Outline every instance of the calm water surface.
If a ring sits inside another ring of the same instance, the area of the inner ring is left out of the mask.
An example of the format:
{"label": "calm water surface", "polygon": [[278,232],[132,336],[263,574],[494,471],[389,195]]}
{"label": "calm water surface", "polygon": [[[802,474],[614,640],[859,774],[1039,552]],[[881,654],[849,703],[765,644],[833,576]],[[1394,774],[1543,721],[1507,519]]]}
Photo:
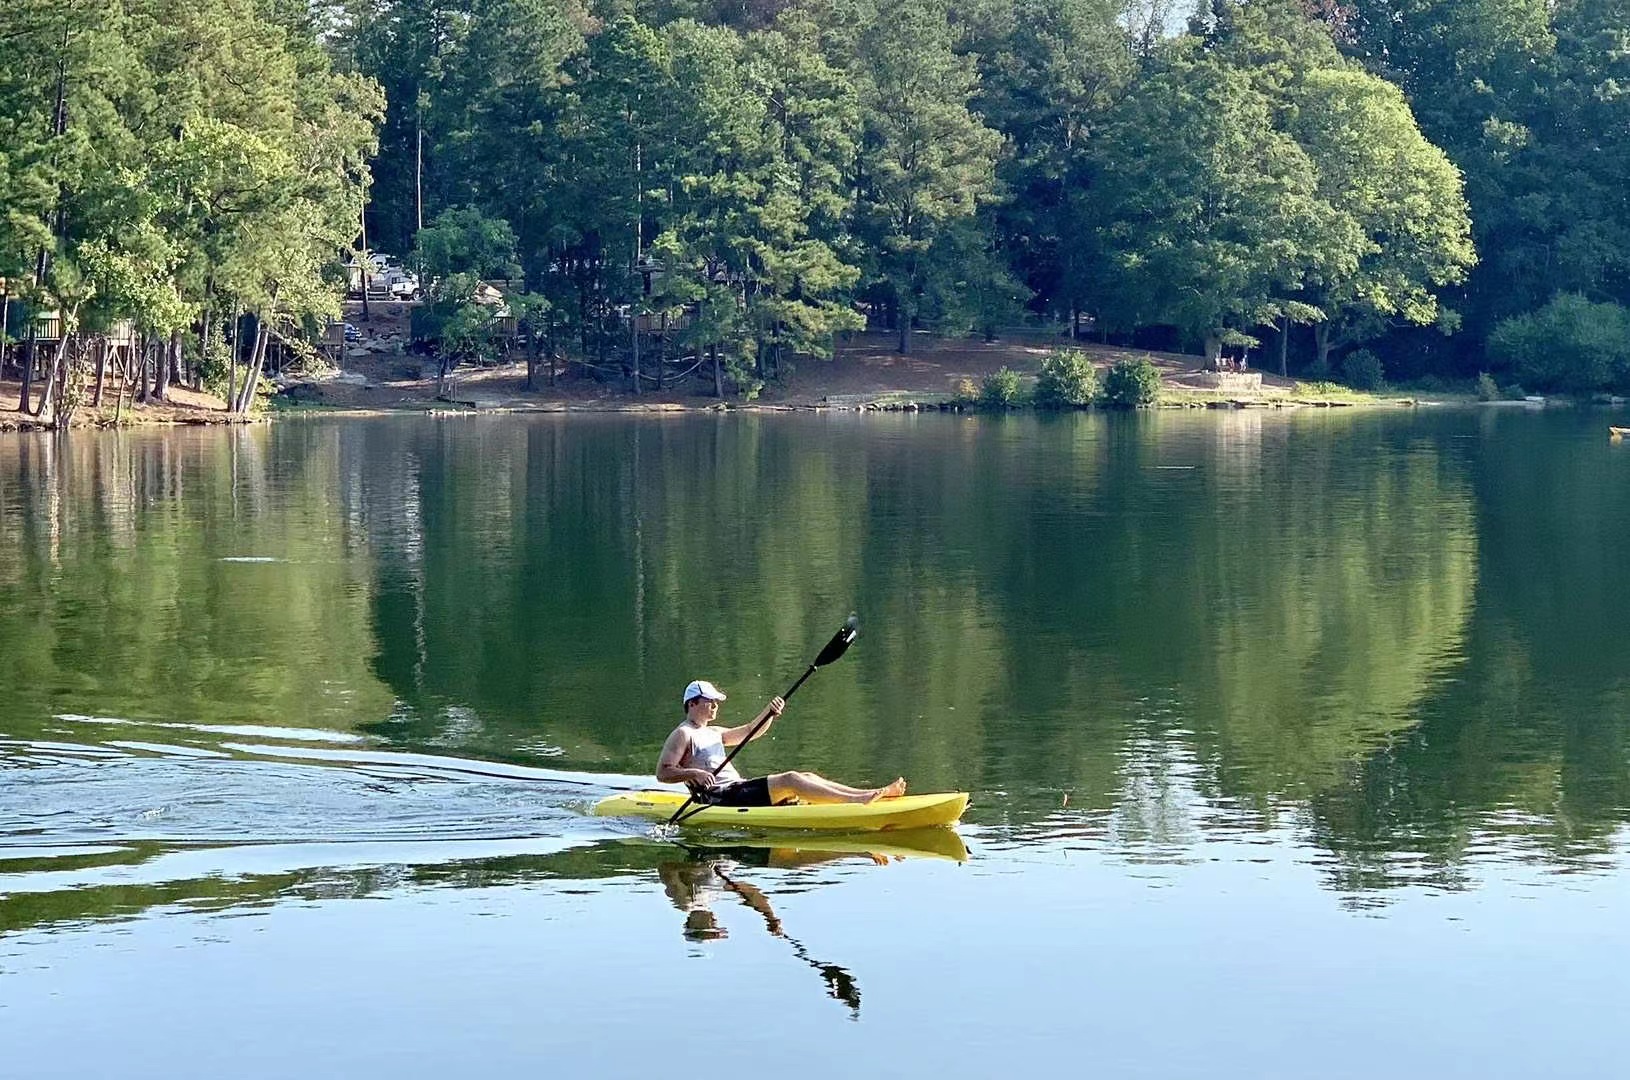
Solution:
{"label": "calm water surface", "polygon": [[[9,1077],[614,1076],[721,1068],[986,1077],[1031,1067],[1113,1077],[1603,1076],[1622,1071],[1630,892],[1630,447],[1609,445],[1604,412],[1405,411],[998,418],[839,415],[298,420],[251,430],[0,439],[0,1072]],[[746,834],[664,835],[584,811],[612,790],[643,786],[691,677],[720,682],[738,722],[788,685],[851,610],[864,624],[850,655],[808,681],[773,734],[741,755],[748,772],[810,767],[841,779],[972,791],[974,804],[957,832],[802,846]]]}

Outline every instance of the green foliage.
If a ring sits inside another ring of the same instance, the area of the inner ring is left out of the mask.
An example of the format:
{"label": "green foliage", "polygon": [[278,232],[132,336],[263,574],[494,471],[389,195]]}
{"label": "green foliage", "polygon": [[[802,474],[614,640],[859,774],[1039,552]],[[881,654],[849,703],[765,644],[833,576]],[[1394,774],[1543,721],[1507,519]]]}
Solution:
{"label": "green foliage", "polygon": [[451,275],[468,275],[484,279],[507,279],[518,276],[522,271],[516,256],[516,238],[508,222],[501,219],[489,217],[476,207],[466,206],[447,210],[438,215],[432,224],[419,231],[416,239],[415,260],[422,274],[429,277],[433,295],[436,289],[436,282]]}
{"label": "green foliage", "polygon": [[1117,360],[1111,367],[1104,381],[1103,398],[1105,404],[1116,407],[1129,408],[1156,403],[1159,397],[1161,381],[1158,369],[1149,360],[1140,357]]}
{"label": "green foliage", "polygon": [[1081,407],[1090,404],[1099,394],[1099,381],[1096,369],[1089,358],[1079,350],[1063,349],[1052,352],[1042,361],[1040,373],[1034,392],[1034,401],[1038,407],[1051,408]]}
{"label": "green foliage", "polygon": [[[336,71],[303,5],[240,0],[128,0],[119,4],[85,4],[51,0],[19,0],[6,10],[0,89],[0,275],[30,270],[32,298],[61,311],[68,326],[105,327],[126,318],[153,335],[188,334],[207,311],[249,310],[286,331],[339,313],[339,291],[324,271],[355,238],[381,99],[369,81]],[[258,388],[251,384],[235,407],[248,407]]]}
{"label": "green foliage", "polygon": [[982,408],[997,410],[1004,410],[1020,406],[1026,401],[1026,393],[1019,373],[1005,366],[983,378],[979,391],[979,402]]}
{"label": "green foliage", "polygon": [[1501,395],[1497,383],[1489,373],[1485,371],[1479,373],[1477,378],[1476,389],[1478,399],[1485,402],[1499,400]]}
{"label": "green foliage", "polygon": [[216,319],[208,339],[201,342],[197,366],[200,383],[208,391],[224,398],[227,387],[231,357],[231,347],[225,339],[225,328],[220,319]]}
{"label": "green foliage", "polygon": [[1344,382],[1355,389],[1374,392],[1381,389],[1384,384],[1384,374],[1382,362],[1376,354],[1367,349],[1358,349],[1344,357],[1342,363],[1342,371]]}
{"label": "green foliage", "polygon": [[932,288],[946,273],[944,262],[956,248],[942,242],[993,195],[995,163],[1002,138],[968,108],[979,84],[974,58],[957,54],[948,0],[877,0],[876,11],[859,32],[855,62],[864,134],[859,164],[864,178],[859,194],[860,233],[871,247],[880,287],[896,311],[902,352],[907,348],[911,326],[919,314],[934,307]]}
{"label": "green foliage", "polygon": [[1309,247],[1326,222],[1314,197],[1318,175],[1304,150],[1277,125],[1277,103],[1246,70],[1209,51],[1197,39],[1183,39],[1170,46],[1161,65],[1134,88],[1111,115],[1097,153],[1103,193],[1104,234],[1119,282],[1108,303],[1112,323],[1123,327],[1162,322],[1178,326],[1193,340],[1218,337],[1225,328],[1251,326],[1269,312],[1273,298],[1298,284],[1298,270],[1309,262]]}
{"label": "green foliage", "polygon": [[494,318],[491,306],[473,302],[463,302],[452,308],[441,325],[439,347],[444,356],[454,362],[465,361],[483,362],[492,359],[495,353],[492,337]]}
{"label": "green foliage", "polygon": [[1587,393],[1630,385],[1630,311],[1615,303],[1595,303],[1578,294],[1566,293],[1557,296],[1538,311],[1504,320],[1490,334],[1487,348],[1490,359],[1539,391]]}
{"label": "green foliage", "polygon": [[[665,311],[682,327],[662,353],[680,365],[717,354],[736,387],[773,380],[797,357],[828,357],[835,333],[862,326],[862,308],[901,330],[991,336],[1021,315],[1090,316],[1112,333],[1174,326],[1192,349],[1288,323],[1313,327],[1316,372],[1351,348],[1420,325],[1459,335],[1430,361],[1437,373],[1464,380],[1497,322],[1539,311],[1557,290],[1630,305],[1630,235],[1622,205],[1630,158],[1630,66],[1619,0],[1433,0],[1401,21],[1397,4],[1361,0],[1336,8],[1278,0],[1213,0],[1178,37],[1162,37],[1159,11],[1099,0],[855,0],[737,5],[671,0],[648,6],[565,0],[193,0],[15,1],[6,8],[0,83],[0,274],[91,328],[131,316],[152,333],[193,332],[205,312],[264,311],[284,331],[339,312],[330,264],[359,245],[365,193],[373,246],[414,255],[426,277],[518,277],[547,302],[550,339],[613,366],[642,347],[630,316]],[[1551,387],[1619,384],[1618,368],[1589,344],[1554,372],[1525,344],[1525,380]],[[1488,347],[1514,357],[1521,325]]]}

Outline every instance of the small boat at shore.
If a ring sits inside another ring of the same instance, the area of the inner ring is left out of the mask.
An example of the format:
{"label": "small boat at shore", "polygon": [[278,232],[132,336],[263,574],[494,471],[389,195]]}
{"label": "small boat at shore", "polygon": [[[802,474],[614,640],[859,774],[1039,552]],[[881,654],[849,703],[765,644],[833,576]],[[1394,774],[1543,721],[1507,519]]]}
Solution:
{"label": "small boat at shore", "polygon": [[[685,816],[683,823],[697,827],[806,830],[849,832],[917,829],[956,824],[970,801],[967,792],[941,792],[879,799],[870,803],[796,804],[762,807],[706,806]],[[688,801],[686,792],[653,790],[619,793],[598,801],[593,811],[596,816],[632,816],[665,822]]]}
{"label": "small boat at shore", "polygon": [[1630,427],[1609,426],[1610,439],[1618,440],[1630,436]]}

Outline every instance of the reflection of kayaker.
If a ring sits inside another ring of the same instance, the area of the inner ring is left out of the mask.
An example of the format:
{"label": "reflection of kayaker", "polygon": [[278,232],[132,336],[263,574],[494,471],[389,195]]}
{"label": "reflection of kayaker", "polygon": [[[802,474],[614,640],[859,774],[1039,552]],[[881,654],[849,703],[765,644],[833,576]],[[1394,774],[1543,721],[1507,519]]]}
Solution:
{"label": "reflection of kayaker", "polygon": [[[685,915],[683,935],[687,940],[698,941],[721,939],[729,934],[718,922],[712,908],[713,901],[729,884],[719,871],[734,864],[722,857],[705,858],[665,861],[656,868],[664,891],[676,908]],[[771,925],[772,933],[779,932],[779,922],[763,893],[755,887],[750,887],[752,898],[749,903],[764,916]]]}
{"label": "reflection of kayaker", "polygon": [[[813,958],[802,943],[786,933],[767,896],[755,885],[731,877],[739,865],[735,860],[721,856],[696,853],[687,859],[666,861],[658,866],[658,875],[671,902],[685,915],[683,937],[694,942],[723,939],[729,935],[710,907],[712,900],[728,891],[761,916],[769,933],[788,942],[798,958],[816,970],[826,984],[828,995],[845,1003],[857,1018],[860,1006],[860,991],[852,975],[843,967]],[[790,857],[794,864],[806,865],[847,856],[839,853],[801,853],[782,850],[748,851],[745,857],[761,859],[766,866]],[[882,857],[873,856],[877,861],[886,862]]]}
{"label": "reflection of kayaker", "polygon": [[720,704],[727,697],[710,682],[700,679],[687,685],[682,698],[685,720],[667,738],[658,761],[655,778],[662,783],[687,783],[700,801],[714,806],[763,807],[795,801],[810,804],[868,804],[883,798],[896,798],[906,793],[904,778],[880,788],[857,788],[835,782],[811,772],[791,771],[745,780],[727,760],[729,750],[766,733],[786,706],[784,700],[776,696],[752,722],[738,727],[715,727]]}

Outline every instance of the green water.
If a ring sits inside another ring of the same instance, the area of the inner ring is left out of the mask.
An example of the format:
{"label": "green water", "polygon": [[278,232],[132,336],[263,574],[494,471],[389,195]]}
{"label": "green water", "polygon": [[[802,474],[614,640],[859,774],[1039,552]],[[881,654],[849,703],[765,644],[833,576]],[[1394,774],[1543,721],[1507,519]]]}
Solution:
{"label": "green water", "polygon": [[[794,1051],[803,1066],[960,1076],[1003,1075],[1020,1062],[1135,1076],[1601,1075],[1616,1070],[1630,789],[1630,450],[1607,441],[1607,412],[1428,410],[990,417],[819,415],[296,420],[250,429],[0,439],[0,1030],[21,1076],[641,1074],[670,1067],[676,1014],[689,1042],[762,1063]],[[971,791],[963,862],[903,851],[799,851],[736,835],[666,839],[642,824],[585,815],[596,798],[645,783],[690,678],[710,678],[730,693],[724,720],[743,720],[792,681],[851,610],[863,631],[849,655],[805,684],[772,735],[741,755],[745,772],[811,768],[843,780]],[[675,1014],[706,989],[717,1007]]]}

